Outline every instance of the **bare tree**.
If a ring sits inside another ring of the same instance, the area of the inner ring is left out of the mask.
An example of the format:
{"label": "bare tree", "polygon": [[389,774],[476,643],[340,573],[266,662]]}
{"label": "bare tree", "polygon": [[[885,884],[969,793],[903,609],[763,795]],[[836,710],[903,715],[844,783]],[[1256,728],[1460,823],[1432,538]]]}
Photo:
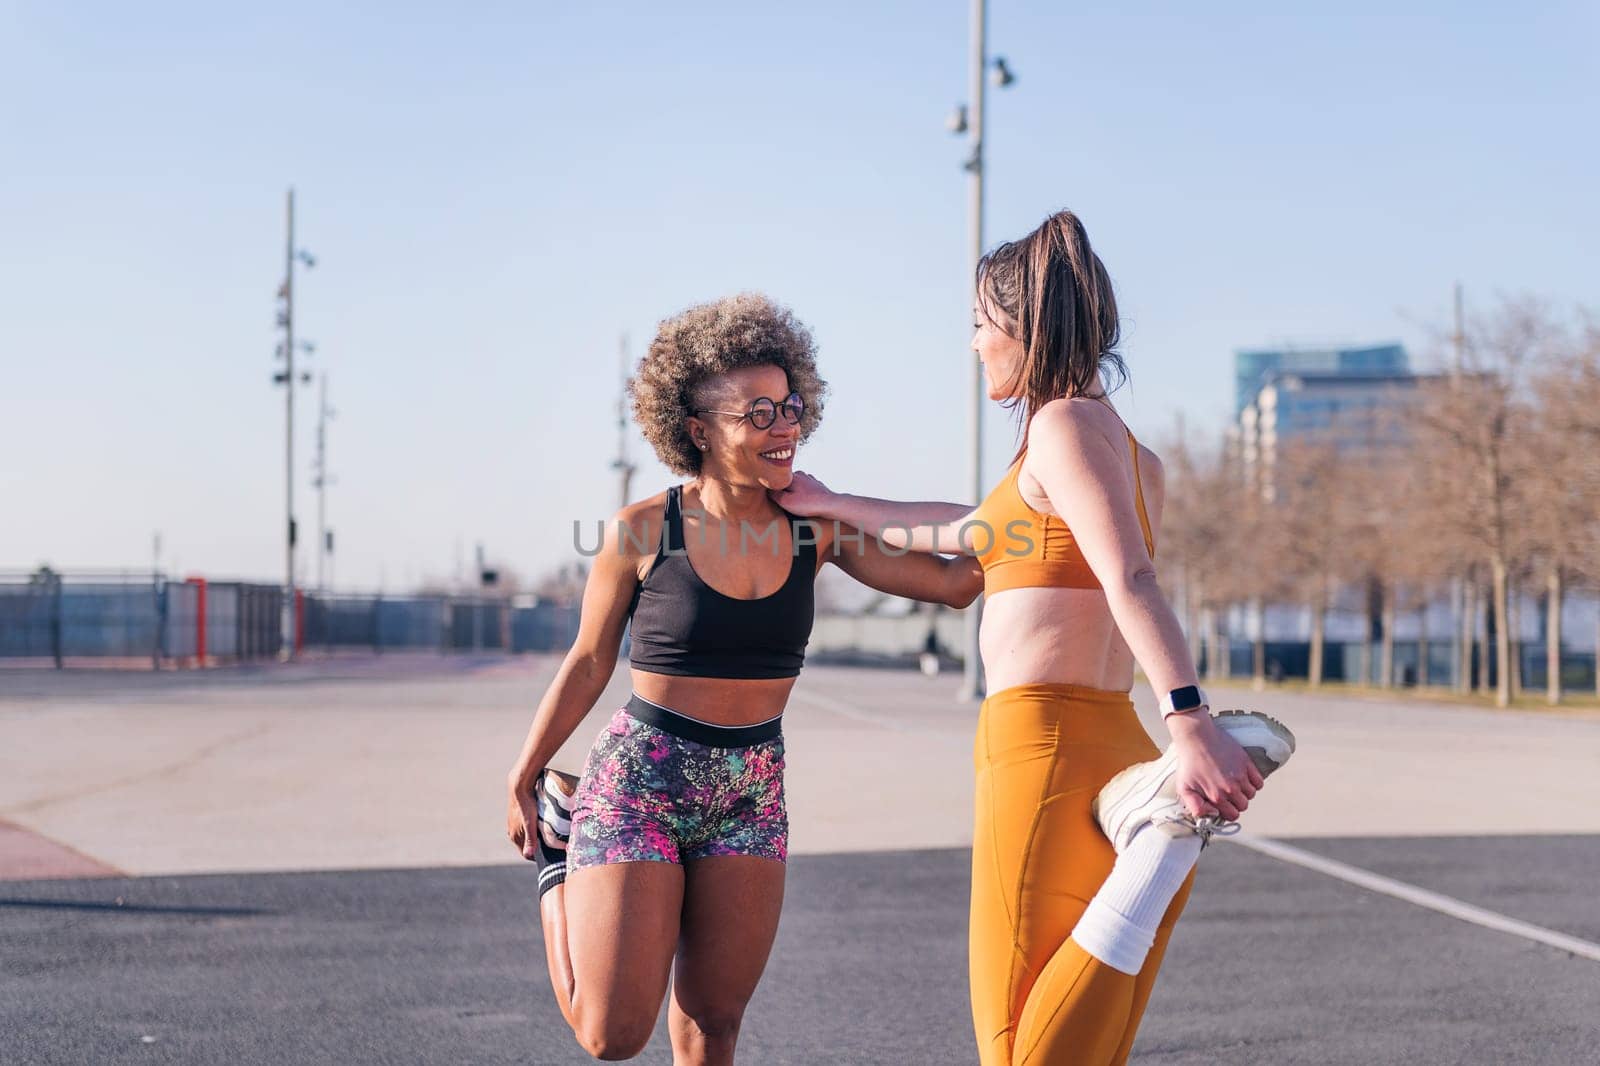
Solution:
{"label": "bare tree", "polygon": [[1425,383],[1416,418],[1416,453],[1422,461],[1419,483],[1434,516],[1434,532],[1441,538],[1460,543],[1464,559],[1475,555],[1485,560],[1489,574],[1496,644],[1496,703],[1508,707],[1513,694],[1513,677],[1510,587],[1519,563],[1528,557],[1530,548],[1526,443],[1533,414],[1529,394],[1529,372],[1548,358],[1552,341],[1560,331],[1544,308],[1532,300],[1507,301],[1472,323],[1467,328],[1461,367],[1446,378]]}
{"label": "bare tree", "polygon": [[1391,687],[1394,673],[1394,634],[1402,549],[1395,536],[1395,498],[1402,494],[1409,471],[1405,464],[1384,463],[1385,456],[1369,441],[1358,443],[1347,437],[1349,430],[1334,435],[1343,445],[1334,452],[1339,469],[1325,472],[1324,477],[1337,487],[1329,502],[1337,509],[1334,517],[1347,543],[1342,561],[1345,571],[1365,592],[1361,682],[1368,685],[1371,680],[1372,639],[1375,628],[1378,636],[1379,687]]}
{"label": "bare tree", "polygon": [[1177,433],[1162,444],[1161,452],[1166,473],[1166,492],[1161,530],[1158,537],[1158,569],[1181,610],[1193,657],[1200,663],[1203,633],[1207,679],[1224,676],[1225,656],[1214,618],[1225,609],[1233,549],[1227,502],[1234,494],[1233,480],[1220,453],[1196,447],[1179,423]]}
{"label": "bare tree", "polygon": [[1600,575],[1600,551],[1596,547],[1600,529],[1600,470],[1585,458],[1600,449],[1600,333],[1592,325],[1581,339],[1562,337],[1566,351],[1536,376],[1533,391],[1539,414],[1529,435],[1527,471],[1531,500],[1532,537],[1542,573],[1546,615],[1546,700],[1553,705],[1561,701],[1562,610],[1568,585],[1572,580],[1587,580],[1592,586]]}
{"label": "bare tree", "polygon": [[1249,605],[1254,624],[1252,643],[1252,684],[1258,690],[1264,688],[1267,679],[1266,628],[1267,606],[1294,597],[1295,583],[1286,563],[1288,555],[1287,531],[1274,506],[1254,484],[1236,485],[1230,510],[1234,518],[1232,535],[1236,545],[1236,564],[1229,573],[1231,591]]}
{"label": "bare tree", "polygon": [[1297,440],[1279,446],[1270,492],[1281,572],[1294,597],[1310,611],[1311,635],[1308,681],[1313,688],[1320,686],[1325,676],[1326,617],[1337,588],[1357,577],[1361,562],[1355,548],[1364,520],[1361,505],[1352,506],[1351,500],[1361,495],[1354,467],[1341,461],[1338,449],[1329,441]]}
{"label": "bare tree", "polygon": [[1431,515],[1418,484],[1427,474],[1419,467],[1412,428],[1414,403],[1390,406],[1379,425],[1377,439],[1366,449],[1366,462],[1350,471],[1354,487],[1348,499],[1360,511],[1346,520],[1356,543],[1356,565],[1363,566],[1377,598],[1380,630],[1379,687],[1390,688],[1396,683],[1396,632],[1401,614],[1415,612],[1419,615],[1417,684],[1428,683],[1429,634],[1427,628],[1427,610],[1438,595],[1453,562],[1449,545],[1431,534]]}
{"label": "bare tree", "polygon": [[[1212,518],[1206,548],[1212,554],[1203,593],[1213,621],[1238,605],[1247,608],[1252,622],[1251,673],[1254,686],[1263,688],[1266,680],[1265,619],[1267,606],[1289,597],[1293,586],[1285,577],[1284,552],[1284,530],[1272,502],[1261,492],[1261,481],[1241,465],[1224,457],[1208,485],[1207,500]],[[1218,634],[1213,639],[1213,659],[1221,669],[1211,676],[1227,676],[1225,643]]]}

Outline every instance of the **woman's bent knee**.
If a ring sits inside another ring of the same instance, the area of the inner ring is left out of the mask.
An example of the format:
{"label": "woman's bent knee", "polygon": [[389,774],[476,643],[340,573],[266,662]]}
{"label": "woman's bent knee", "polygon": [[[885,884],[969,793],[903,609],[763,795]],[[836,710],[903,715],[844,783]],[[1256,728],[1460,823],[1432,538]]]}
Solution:
{"label": "woman's bent knee", "polygon": [[613,1061],[630,1059],[638,1055],[647,1045],[654,1026],[654,1018],[643,1024],[636,1022],[618,1022],[604,1019],[592,1024],[580,1023],[575,1032],[579,1045],[596,1060]]}
{"label": "woman's bent knee", "polygon": [[580,1046],[595,1059],[605,1061],[617,1061],[631,1059],[638,1055],[648,1043],[649,1032],[642,1035],[606,1033],[578,1035]]}

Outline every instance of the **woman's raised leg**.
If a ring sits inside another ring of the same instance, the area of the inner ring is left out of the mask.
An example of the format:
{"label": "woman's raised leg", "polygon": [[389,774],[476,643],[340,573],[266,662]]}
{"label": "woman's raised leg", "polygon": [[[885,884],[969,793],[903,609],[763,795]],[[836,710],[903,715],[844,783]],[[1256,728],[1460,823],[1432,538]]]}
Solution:
{"label": "woman's raised leg", "polygon": [[540,906],[551,978],[558,1001],[580,1045],[594,1057],[606,1060],[626,1059],[638,1054],[649,1040],[666,991],[678,937],[684,896],[684,869],[667,862],[639,861],[589,867],[568,873],[566,883],[547,892]]}

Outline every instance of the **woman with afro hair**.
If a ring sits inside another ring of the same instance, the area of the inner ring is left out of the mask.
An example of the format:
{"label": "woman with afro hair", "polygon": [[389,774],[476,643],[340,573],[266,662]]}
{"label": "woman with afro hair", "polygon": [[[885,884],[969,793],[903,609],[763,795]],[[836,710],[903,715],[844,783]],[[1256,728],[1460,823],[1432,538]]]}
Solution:
{"label": "woman with afro hair", "polygon": [[[967,606],[982,587],[981,569],[971,560],[892,552],[850,526],[796,519],[773,501],[792,481],[796,451],[819,425],[826,388],[817,371],[812,337],[790,312],[760,295],[746,294],[694,307],[662,323],[630,386],[634,418],[661,461],[687,481],[622,509],[606,526],[584,592],[579,635],[546,692],[509,778],[508,834],[525,858],[538,862],[541,918],[549,972],[562,1011],[582,1047],[599,1059],[631,1058],[646,1046],[671,978],[669,1030],[678,1065],[731,1063],[743,1012],[766,965],[783,899],[787,837],[781,716],[803,662],[813,619],[814,575],[829,560],[873,589],[956,607]],[[631,699],[602,729],[579,778],[548,769],[549,761],[594,705],[613,674],[623,634],[631,622]]]}

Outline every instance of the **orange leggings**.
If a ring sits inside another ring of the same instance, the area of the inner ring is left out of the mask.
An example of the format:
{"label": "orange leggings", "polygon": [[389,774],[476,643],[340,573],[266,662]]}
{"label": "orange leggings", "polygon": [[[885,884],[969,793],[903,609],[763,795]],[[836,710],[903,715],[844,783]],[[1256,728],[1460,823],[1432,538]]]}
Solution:
{"label": "orange leggings", "polygon": [[1099,1066],[1126,1062],[1173,926],[1186,901],[1192,881],[1186,883],[1163,918],[1154,944],[1138,976],[1126,975],[1091,957],[1068,936],[1110,871],[1116,855],[1091,814],[1090,803],[1109,778],[1129,765],[1154,758],[1160,753],[1136,717],[1128,694],[1062,684],[1035,683],[1011,687],[990,696],[982,706],[974,750],[977,777],[969,951],[972,1006],[982,1066]]}

